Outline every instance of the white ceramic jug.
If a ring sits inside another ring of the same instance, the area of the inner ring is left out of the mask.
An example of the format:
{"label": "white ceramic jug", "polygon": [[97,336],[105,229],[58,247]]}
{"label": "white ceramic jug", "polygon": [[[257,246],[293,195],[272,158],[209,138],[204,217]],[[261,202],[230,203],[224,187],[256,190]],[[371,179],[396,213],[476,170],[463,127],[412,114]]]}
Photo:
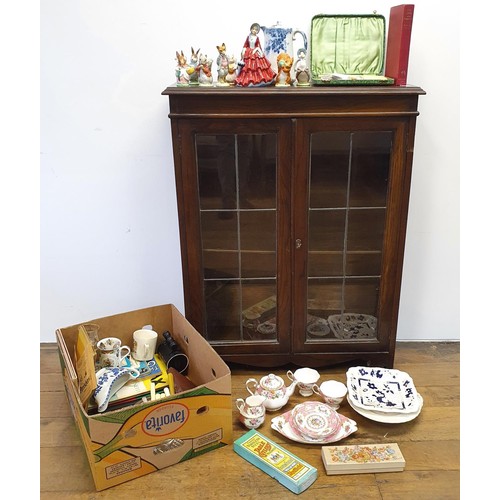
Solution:
{"label": "white ceramic jug", "polygon": [[[283,27],[278,21],[275,25],[268,27],[261,25],[261,31],[264,37],[264,41],[263,46],[265,55],[270,62],[274,71],[278,72],[277,56],[281,53],[285,52],[291,56],[295,60],[297,56],[297,51],[299,47],[294,51],[294,43],[297,34],[301,35],[302,37],[303,48],[307,51],[307,39],[306,35],[303,31],[296,29]],[[295,77],[295,75],[290,76]]]}
{"label": "white ceramic jug", "polygon": [[264,423],[266,410],[264,404],[266,397],[259,395],[250,395],[246,399],[240,398],[236,399],[235,403],[240,413],[239,418],[240,422],[249,429],[255,429],[259,427]]}

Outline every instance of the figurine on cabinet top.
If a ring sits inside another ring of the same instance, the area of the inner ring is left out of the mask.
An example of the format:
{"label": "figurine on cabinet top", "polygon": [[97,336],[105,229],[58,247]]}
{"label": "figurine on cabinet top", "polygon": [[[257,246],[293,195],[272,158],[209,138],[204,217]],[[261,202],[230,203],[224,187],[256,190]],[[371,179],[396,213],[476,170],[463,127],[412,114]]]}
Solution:
{"label": "figurine on cabinet top", "polygon": [[195,52],[192,46],[191,49],[191,57],[188,70],[187,70],[189,77],[189,86],[199,86],[199,71],[200,70],[199,63],[199,56],[200,48]]}
{"label": "figurine on cabinet top", "polygon": [[219,54],[216,61],[218,66],[217,73],[217,86],[227,86],[230,84],[226,81],[226,77],[228,73],[229,60],[226,54],[226,47],[224,42],[221,46],[216,46]]}
{"label": "figurine on cabinet top", "polygon": [[234,55],[231,55],[228,59],[228,71],[225,77],[225,81],[231,86],[234,86],[237,75],[238,64]]}
{"label": "figurine on cabinet top", "polygon": [[199,77],[199,81],[200,85],[205,86],[211,86],[213,83],[213,78],[211,70],[213,61],[206,56],[208,55],[201,55],[199,60],[200,66]]}
{"label": "figurine on cabinet top", "polygon": [[246,38],[241,55],[243,65],[236,79],[236,85],[241,86],[261,86],[273,84],[277,75],[272,68],[270,61],[266,58],[262,49],[258,35],[261,26],[257,23],[253,23],[250,29],[250,33]]}
{"label": "figurine on cabinet top", "polygon": [[306,59],[306,49],[302,48],[297,51],[297,58],[294,69],[295,71],[295,80],[297,86],[310,86],[310,74]]}
{"label": "figurine on cabinet top", "polygon": [[190,79],[188,72],[188,67],[187,60],[182,51],[180,53],[176,50],[177,66],[175,71],[177,86],[188,86]]}
{"label": "figurine on cabinet top", "polygon": [[293,59],[288,53],[282,52],[277,56],[277,60],[278,72],[276,79],[276,86],[291,86],[292,80],[290,73],[293,65]]}

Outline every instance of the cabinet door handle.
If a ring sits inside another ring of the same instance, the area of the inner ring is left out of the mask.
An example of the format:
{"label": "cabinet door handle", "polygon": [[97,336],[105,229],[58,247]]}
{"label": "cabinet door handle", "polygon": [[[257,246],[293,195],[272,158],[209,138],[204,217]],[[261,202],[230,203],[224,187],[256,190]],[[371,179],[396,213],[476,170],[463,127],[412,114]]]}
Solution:
{"label": "cabinet door handle", "polygon": [[296,239],[295,244],[296,249],[297,249],[301,248],[302,244],[302,240],[300,239]]}

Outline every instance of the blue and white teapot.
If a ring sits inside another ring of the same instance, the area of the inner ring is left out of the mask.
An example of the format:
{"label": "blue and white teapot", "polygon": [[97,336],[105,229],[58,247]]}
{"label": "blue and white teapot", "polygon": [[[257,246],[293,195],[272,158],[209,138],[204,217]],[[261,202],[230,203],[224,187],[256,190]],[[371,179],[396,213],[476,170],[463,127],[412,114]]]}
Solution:
{"label": "blue and white teapot", "polygon": [[299,34],[302,36],[302,48],[307,51],[307,36],[303,31],[296,29],[283,27],[278,21],[275,25],[268,27],[261,25],[261,32],[264,37],[264,41],[263,45],[266,58],[271,62],[272,67],[275,72],[278,72],[278,67],[277,58],[279,54],[284,52],[296,59],[297,55],[297,51],[294,52],[294,42]]}

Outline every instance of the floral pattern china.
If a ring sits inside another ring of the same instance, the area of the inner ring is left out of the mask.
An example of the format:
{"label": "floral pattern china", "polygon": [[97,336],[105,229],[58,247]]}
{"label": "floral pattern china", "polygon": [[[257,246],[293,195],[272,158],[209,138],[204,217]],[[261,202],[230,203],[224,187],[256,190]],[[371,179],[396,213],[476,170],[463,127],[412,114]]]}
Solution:
{"label": "floral pattern china", "polygon": [[413,413],[419,409],[420,403],[419,396],[412,379],[407,373],[398,370],[373,367],[358,366],[349,368],[347,372],[347,383],[350,400],[356,405],[365,410],[372,410],[383,412]]}
{"label": "floral pattern china", "polygon": [[292,415],[292,410],[275,417],[271,421],[271,428],[290,440],[305,444],[318,444],[323,445],[340,441],[356,431],[357,431],[357,425],[355,421],[344,416],[345,415],[338,414],[340,426],[337,432],[331,435],[316,439],[308,438],[300,433],[295,426]]}
{"label": "floral pattern china", "polygon": [[313,401],[296,405],[292,411],[293,422],[296,429],[307,439],[322,439],[326,437],[337,433],[342,425],[338,413],[326,404]]}

